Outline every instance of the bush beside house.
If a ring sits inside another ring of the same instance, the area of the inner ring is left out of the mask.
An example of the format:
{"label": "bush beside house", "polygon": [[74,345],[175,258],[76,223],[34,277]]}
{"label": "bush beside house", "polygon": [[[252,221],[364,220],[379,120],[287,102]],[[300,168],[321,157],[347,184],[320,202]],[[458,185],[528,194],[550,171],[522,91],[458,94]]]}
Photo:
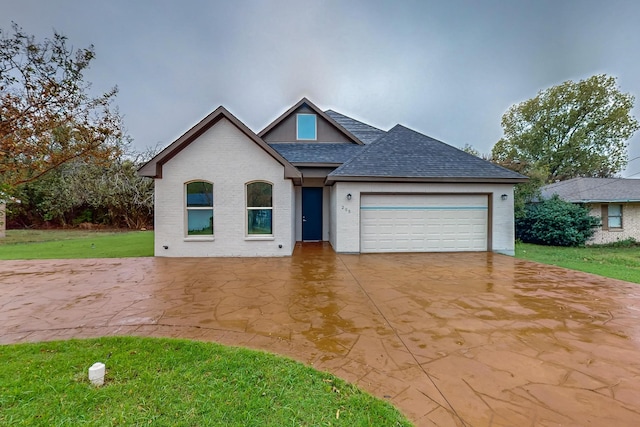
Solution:
{"label": "bush beside house", "polygon": [[555,195],[549,199],[527,205],[523,216],[515,219],[516,236],[521,242],[555,246],[583,246],[592,237],[600,223],[600,218],[592,216],[588,207],[563,201]]}

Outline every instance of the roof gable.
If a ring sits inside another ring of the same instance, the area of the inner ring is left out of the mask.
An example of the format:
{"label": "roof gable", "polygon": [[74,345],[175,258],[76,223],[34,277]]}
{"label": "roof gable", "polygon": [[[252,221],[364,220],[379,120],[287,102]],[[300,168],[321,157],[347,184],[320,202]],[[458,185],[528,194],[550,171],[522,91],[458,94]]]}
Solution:
{"label": "roof gable", "polygon": [[227,119],[259,147],[265,151],[278,162],[284,166],[284,177],[293,179],[296,181],[301,181],[301,173],[283,157],[260,138],[238,119],[222,106],[220,106],[177,139],[167,147],[138,169],[138,175],[162,179],[162,166],[174,157],[181,151],[222,119]]}
{"label": "roof gable", "polygon": [[541,196],[546,199],[552,197],[555,193],[562,199],[574,203],[611,202],[640,202],[640,179],[608,178],[592,178],[580,177],[547,185],[541,188]]}
{"label": "roof gable", "polygon": [[[360,145],[365,145],[359,138],[339,124],[331,117],[318,108],[318,107],[306,98],[302,98],[301,100],[276,119],[270,124],[257,134],[259,137],[270,143],[287,142],[295,142],[296,138],[287,138],[290,140],[285,140],[279,139],[273,140],[272,136],[276,133],[279,127],[287,125],[291,117],[299,112],[306,112],[315,114],[319,117],[320,121],[324,121],[331,131],[340,136],[343,142],[352,143]],[[322,141],[321,138],[315,141],[309,141],[315,143],[333,143],[342,141],[330,141],[332,140]]]}
{"label": "roof gable", "polygon": [[396,125],[383,136],[367,146],[358,154],[328,175],[328,182],[337,181],[366,180],[385,180],[432,181],[436,182],[451,181],[490,182],[518,182],[527,181],[527,177],[479,158],[401,125]]}

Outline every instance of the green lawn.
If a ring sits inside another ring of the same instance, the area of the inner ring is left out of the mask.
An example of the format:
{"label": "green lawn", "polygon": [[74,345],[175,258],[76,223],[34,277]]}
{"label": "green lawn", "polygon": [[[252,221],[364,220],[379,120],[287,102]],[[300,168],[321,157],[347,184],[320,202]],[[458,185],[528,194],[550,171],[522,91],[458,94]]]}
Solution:
{"label": "green lawn", "polygon": [[[226,347],[212,343],[167,339],[119,337],[0,346],[0,425],[77,426],[150,425],[203,426],[411,426],[409,422],[392,406],[329,374],[320,372],[291,360],[252,350]],[[105,385],[97,388],[89,383],[87,375],[88,368],[96,361],[106,363]]]}
{"label": "green lawn", "polygon": [[640,283],[640,247],[617,248],[611,247],[579,247],[575,248],[565,247],[555,247],[518,243],[516,247],[516,257],[546,264],[550,264],[572,269],[636,283]]}
{"label": "green lawn", "polygon": [[129,231],[125,232],[113,231],[49,230],[8,230],[5,238],[0,240],[0,260],[21,259],[52,259],[138,257],[153,256],[153,231]]}

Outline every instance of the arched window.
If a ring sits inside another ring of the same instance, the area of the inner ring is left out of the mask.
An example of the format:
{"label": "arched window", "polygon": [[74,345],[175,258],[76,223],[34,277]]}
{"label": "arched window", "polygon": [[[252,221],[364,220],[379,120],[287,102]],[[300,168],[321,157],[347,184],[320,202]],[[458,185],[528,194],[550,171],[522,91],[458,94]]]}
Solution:
{"label": "arched window", "polygon": [[186,201],[185,199],[186,210],[187,236],[211,236],[214,234],[213,221],[213,184],[205,181],[193,181],[186,184]]}
{"label": "arched window", "polygon": [[273,235],[272,222],[272,212],[273,208],[272,197],[272,184],[265,182],[254,182],[246,184],[247,227],[247,235]]}

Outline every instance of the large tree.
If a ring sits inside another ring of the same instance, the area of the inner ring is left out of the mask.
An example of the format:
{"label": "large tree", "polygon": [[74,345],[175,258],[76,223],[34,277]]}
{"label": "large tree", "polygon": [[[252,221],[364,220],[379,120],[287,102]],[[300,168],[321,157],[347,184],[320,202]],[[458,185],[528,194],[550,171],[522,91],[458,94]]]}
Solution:
{"label": "large tree", "polygon": [[123,156],[105,167],[79,159],[68,162],[42,176],[37,180],[20,186],[16,192],[16,197],[20,199],[21,204],[15,204],[9,217],[12,223],[27,226],[40,226],[46,223],[65,226],[90,223],[120,227],[139,228],[153,224],[153,180],[138,175],[137,170],[149,157],[150,150],[146,153]]}
{"label": "large tree", "polygon": [[614,77],[603,75],[596,75],[578,82],[568,81],[540,92],[534,98],[512,106],[502,117],[503,136],[492,149],[492,157],[497,163],[526,165],[529,170],[546,171],[545,181],[550,182],[578,177],[610,177],[621,171],[627,164],[627,141],[639,127],[638,121],[630,114],[634,104],[634,96],[620,91]]}
{"label": "large tree", "polygon": [[52,37],[38,43],[33,36],[25,34],[17,24],[13,23],[11,32],[0,29],[0,189],[10,190],[21,184],[34,181],[49,171],[75,159],[90,159],[94,161],[109,161],[120,153],[123,133],[121,119],[117,111],[111,104],[117,92],[116,87],[95,97],[90,94],[90,83],[85,80],[83,74],[95,56],[93,45],[82,49],[74,49],[68,46],[66,37],[56,32]]}

